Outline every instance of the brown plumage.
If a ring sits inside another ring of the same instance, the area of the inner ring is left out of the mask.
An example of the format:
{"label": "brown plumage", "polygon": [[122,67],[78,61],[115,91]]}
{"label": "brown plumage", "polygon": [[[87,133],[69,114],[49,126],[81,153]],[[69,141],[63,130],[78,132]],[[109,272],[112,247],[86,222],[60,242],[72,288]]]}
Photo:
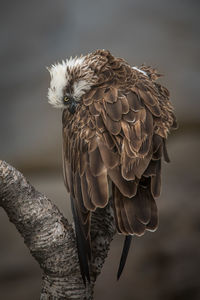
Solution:
{"label": "brown plumage", "polygon": [[[161,165],[162,155],[168,163],[169,159],[166,148],[166,140],[170,129],[176,127],[176,122],[172,106],[169,99],[169,91],[156,82],[159,75],[156,70],[149,67],[133,68],[123,59],[112,56],[109,51],[98,50],[93,53],[81,58],[81,63],[75,63],[73,68],[70,64],[66,69],[67,85],[64,92],[74,89],[76,82],[84,81],[89,83],[80,95],[75,97],[75,111],[70,108],[69,103],[63,104],[63,154],[64,176],[67,189],[71,196],[75,213],[75,218],[78,218],[78,228],[77,239],[82,234],[87,249],[85,255],[88,262],[90,255],[90,224],[91,212],[98,207],[105,207],[111,196],[115,217],[117,231],[127,236],[134,234],[140,236],[147,230],[154,231],[158,224],[157,210],[155,200],[160,195],[161,185]],[[89,278],[88,271],[83,268],[81,276]],[[112,195],[109,195],[109,186],[110,182],[112,186]],[[119,277],[123,268],[124,261],[119,272]],[[52,100],[49,94],[51,104],[57,100]],[[53,92],[53,85],[48,93]],[[80,264],[81,258],[79,254]]]}

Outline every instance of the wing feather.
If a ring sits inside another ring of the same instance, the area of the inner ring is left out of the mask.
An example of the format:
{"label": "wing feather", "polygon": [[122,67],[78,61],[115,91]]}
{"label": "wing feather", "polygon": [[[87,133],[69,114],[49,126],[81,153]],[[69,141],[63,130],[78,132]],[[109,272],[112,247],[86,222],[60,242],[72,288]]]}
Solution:
{"label": "wing feather", "polygon": [[135,112],[141,111],[140,110],[143,106],[138,96],[135,92],[131,91],[127,94],[127,98],[129,105],[130,109]]}
{"label": "wing feather", "polygon": [[109,190],[108,187],[107,172],[105,168],[104,167],[104,171],[98,176],[93,176],[91,171],[89,166],[86,171],[86,176],[88,189],[88,193],[91,200],[91,201],[95,207],[105,207],[105,206],[108,202],[109,197],[108,190]]}
{"label": "wing feather", "polygon": [[86,178],[86,177],[85,173],[82,177],[81,175],[81,189],[83,200],[84,205],[89,211],[93,211],[95,210],[95,206],[92,202],[88,192],[88,186]]}
{"label": "wing feather", "polygon": [[158,217],[157,206],[153,197],[151,195],[151,217],[150,221],[146,226],[147,230],[151,231],[155,231],[157,229],[158,225]]}
{"label": "wing feather", "polygon": [[103,99],[107,102],[113,104],[111,103],[115,103],[118,99],[118,89],[115,87],[110,86],[108,87],[107,87],[103,95]]}
{"label": "wing feather", "polygon": [[120,99],[118,97],[118,100],[116,102],[112,103],[106,102],[105,100],[104,104],[105,102],[105,109],[110,118],[114,121],[120,121],[122,117],[122,104]]}
{"label": "wing feather", "polygon": [[98,145],[101,157],[105,166],[107,169],[111,169],[119,165],[119,154],[115,152],[108,148],[106,144],[99,140],[98,143]]}
{"label": "wing feather", "polygon": [[137,189],[137,185],[135,181],[128,181],[124,179],[121,172],[121,168],[118,166],[117,166],[113,168],[108,170],[108,174],[111,180],[118,188],[123,195],[127,197],[131,197],[136,194]]}
{"label": "wing feather", "polygon": [[128,113],[124,114],[123,116],[123,120],[128,121],[126,122],[131,122],[132,123],[136,121],[136,113],[134,111],[130,110],[129,109]]}
{"label": "wing feather", "polygon": [[99,147],[98,146],[95,150],[89,153],[89,163],[91,172],[93,176],[98,176],[104,172],[105,170],[104,164],[101,157],[99,149]]}
{"label": "wing feather", "polygon": [[122,114],[127,114],[129,111],[129,104],[127,99],[125,95],[122,95],[120,98],[121,103],[122,107]]}
{"label": "wing feather", "polygon": [[115,121],[111,119],[109,115],[108,115],[105,111],[102,115],[105,126],[109,132],[113,135],[118,135],[120,133],[121,129],[121,123],[119,121]]}
{"label": "wing feather", "polygon": [[128,181],[136,179],[135,178],[134,167],[136,158],[133,158],[127,155],[128,154],[124,151],[122,154],[121,158],[122,170],[122,177],[126,180]]}
{"label": "wing feather", "polygon": [[160,196],[161,188],[161,159],[156,162],[156,166],[155,171],[156,171],[156,175],[151,177],[151,189],[152,195],[156,198]]}

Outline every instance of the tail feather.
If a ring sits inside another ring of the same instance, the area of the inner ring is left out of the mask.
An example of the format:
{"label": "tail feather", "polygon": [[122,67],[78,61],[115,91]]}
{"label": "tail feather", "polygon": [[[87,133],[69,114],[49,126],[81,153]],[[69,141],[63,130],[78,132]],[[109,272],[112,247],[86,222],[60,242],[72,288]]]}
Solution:
{"label": "tail feather", "polygon": [[71,204],[72,210],[75,226],[76,236],[77,248],[81,275],[85,286],[86,284],[86,279],[90,284],[90,277],[89,270],[88,259],[90,259],[90,255],[85,237],[83,232],[81,226],[79,219],[72,197],[71,198]]}
{"label": "tail feather", "polygon": [[127,235],[126,237],[125,235],[125,238],[122,252],[119,266],[117,274],[117,279],[118,281],[123,271],[127,258],[131,243],[132,237],[131,235]]}

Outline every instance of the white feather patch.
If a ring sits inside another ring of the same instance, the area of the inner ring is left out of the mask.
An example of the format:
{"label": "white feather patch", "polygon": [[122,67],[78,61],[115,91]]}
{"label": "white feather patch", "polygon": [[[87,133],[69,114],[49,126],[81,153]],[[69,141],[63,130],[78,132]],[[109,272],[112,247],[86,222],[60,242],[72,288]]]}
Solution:
{"label": "white feather patch", "polygon": [[[64,95],[63,94],[64,89],[67,85],[69,80],[69,76],[68,71],[73,71],[73,70],[83,66],[85,57],[81,56],[82,57],[78,57],[72,58],[72,57],[69,59],[60,63],[53,65],[48,69],[50,73],[51,77],[50,87],[48,91],[48,95],[49,103],[58,108],[64,108],[63,100],[62,100]],[[75,79],[73,87],[73,91],[74,91],[72,96],[78,101],[79,101],[81,96],[87,91],[91,88],[91,83],[86,80],[78,79],[80,78]]]}
{"label": "white feather patch", "polygon": [[60,63],[53,65],[52,66],[49,70],[51,78],[50,87],[48,90],[48,95],[49,103],[53,105],[55,107],[62,108],[63,106],[63,100],[62,102],[63,94],[63,90],[65,87],[67,83],[68,79],[66,72],[66,62],[62,61],[62,63]]}
{"label": "white feather patch", "polygon": [[70,68],[71,69],[75,68],[83,64],[85,57],[83,56],[81,57],[76,57],[74,58],[70,57],[70,59],[66,60],[66,67]]}
{"label": "white feather patch", "polygon": [[144,71],[134,66],[134,67],[131,68],[134,69],[140,72],[146,76],[147,76],[147,73]]}
{"label": "white feather patch", "polygon": [[78,101],[82,95],[91,88],[91,84],[88,81],[84,80],[79,80],[81,81],[76,81],[74,84],[74,93],[73,95]]}

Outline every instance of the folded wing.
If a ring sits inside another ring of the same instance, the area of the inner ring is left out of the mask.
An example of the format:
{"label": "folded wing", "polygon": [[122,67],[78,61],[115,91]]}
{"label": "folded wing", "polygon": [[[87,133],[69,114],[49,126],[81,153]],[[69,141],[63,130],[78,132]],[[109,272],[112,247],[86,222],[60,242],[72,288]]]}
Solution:
{"label": "folded wing", "polygon": [[117,230],[126,236],[135,234],[139,236],[143,235],[146,230],[153,231],[157,228],[158,222],[157,210],[155,199],[160,195],[161,185],[161,160],[163,155],[165,160],[169,162],[165,142],[169,129],[175,125],[175,119],[167,93],[161,92],[162,87],[144,78],[124,87],[110,82],[101,86],[93,88],[83,96],[83,102],[79,105],[75,114],[71,115],[66,109],[63,113],[63,151],[64,175],[67,189],[70,193],[73,202],[74,218],[78,220],[77,237],[82,243],[78,250],[85,253],[79,255],[83,278],[89,278],[88,263],[91,255],[90,242],[90,222],[91,212],[97,208],[106,206],[109,198],[109,183],[111,181],[113,205]]}

